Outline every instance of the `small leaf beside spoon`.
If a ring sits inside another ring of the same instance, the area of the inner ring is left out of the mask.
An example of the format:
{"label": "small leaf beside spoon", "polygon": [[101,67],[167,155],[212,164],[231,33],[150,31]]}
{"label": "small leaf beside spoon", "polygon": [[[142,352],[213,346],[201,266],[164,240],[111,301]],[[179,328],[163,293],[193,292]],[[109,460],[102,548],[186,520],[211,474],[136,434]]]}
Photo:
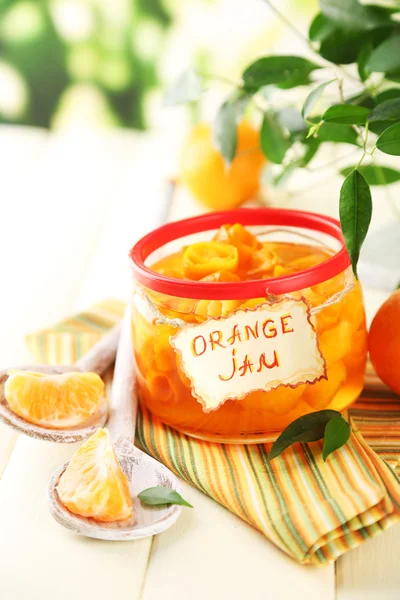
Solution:
{"label": "small leaf beside spoon", "polygon": [[144,490],[140,493],[138,495],[139,500],[144,504],[154,506],[159,505],[174,504],[181,505],[193,508],[193,506],[189,503],[174,489],[160,486],[156,486]]}

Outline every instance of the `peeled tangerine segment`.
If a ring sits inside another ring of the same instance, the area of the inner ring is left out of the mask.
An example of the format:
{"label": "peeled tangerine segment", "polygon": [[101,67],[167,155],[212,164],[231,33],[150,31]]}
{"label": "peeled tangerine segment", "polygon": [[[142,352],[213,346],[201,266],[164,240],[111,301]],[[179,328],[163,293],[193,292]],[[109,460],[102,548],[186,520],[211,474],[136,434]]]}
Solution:
{"label": "peeled tangerine segment", "polygon": [[5,384],[5,397],[11,410],[27,421],[41,426],[56,429],[75,427],[83,423],[96,413],[104,402],[104,384],[99,375],[92,373],[71,372],[52,375],[28,371],[12,370],[8,372],[8,378]]}
{"label": "peeled tangerine segment", "polygon": [[240,300],[200,300],[195,308],[195,314],[204,317],[215,317],[226,316],[230,314],[237,308],[240,306],[241,302]]}
{"label": "peeled tangerine segment", "polygon": [[220,227],[214,238],[216,241],[225,242],[234,245],[238,247],[242,245],[252,248],[260,248],[262,245],[259,240],[248,231],[242,224],[237,223],[235,224],[227,224]]}
{"label": "peeled tangerine segment", "polygon": [[260,391],[251,392],[244,401],[246,408],[258,409],[267,411],[279,415],[285,414],[291,411],[298,403],[303,393],[304,389],[303,385],[293,388],[287,386],[281,385],[274,389],[268,392]]}
{"label": "peeled tangerine segment", "polygon": [[68,466],[60,478],[57,489],[60,500],[72,513],[85,517],[90,517],[102,522],[109,522],[130,519],[133,515],[133,504],[129,490],[128,481],[120,466],[107,429],[100,429],[80,446],[73,456]]}
{"label": "peeled tangerine segment", "polygon": [[336,362],[352,352],[352,336],[354,332],[353,326],[349,321],[343,320],[335,327],[323,331],[319,338],[319,347],[324,357],[328,364]]}
{"label": "peeled tangerine segment", "polygon": [[235,246],[228,244],[213,241],[211,242],[201,242],[190,245],[186,249],[183,256],[184,276],[190,279],[198,280],[219,271],[225,271],[236,272],[238,267],[238,251]]}
{"label": "peeled tangerine segment", "polygon": [[172,383],[172,378],[167,374],[163,374],[155,372],[149,374],[147,378],[147,385],[150,392],[159,402],[163,402],[168,403],[172,405],[176,402],[176,397],[175,390]]}
{"label": "peeled tangerine segment", "polygon": [[236,274],[229,271],[219,271],[214,273],[203,278],[202,279],[201,281],[210,282],[236,282],[240,281],[240,277]]}
{"label": "peeled tangerine segment", "polygon": [[303,398],[310,406],[317,410],[329,406],[329,405],[346,378],[346,369],[344,363],[340,361],[329,366],[327,372],[328,379],[323,379],[316,383],[307,385]]}
{"label": "peeled tangerine segment", "polygon": [[264,278],[274,275],[274,268],[277,262],[277,255],[273,252],[265,248],[261,248],[260,250],[255,250],[252,255],[251,266],[247,274],[249,278],[258,278],[262,277]]}

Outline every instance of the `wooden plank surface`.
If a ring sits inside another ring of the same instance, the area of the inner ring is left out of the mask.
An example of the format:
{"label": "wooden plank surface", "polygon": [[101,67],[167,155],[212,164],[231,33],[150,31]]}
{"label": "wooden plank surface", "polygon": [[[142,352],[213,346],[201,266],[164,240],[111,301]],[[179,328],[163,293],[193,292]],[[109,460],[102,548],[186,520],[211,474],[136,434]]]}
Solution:
{"label": "wooden plank surface", "polygon": [[2,477],[7,465],[16,442],[18,434],[11,429],[0,423],[0,481]]}
{"label": "wooden plank surface", "polygon": [[[127,181],[131,181],[131,163],[134,150],[140,151],[140,142],[134,137],[97,136],[90,138],[50,137],[40,131],[7,130],[0,133],[0,149],[4,170],[3,183],[14,199],[5,206],[9,227],[0,237],[0,253],[9,256],[7,276],[9,283],[0,314],[0,329],[3,342],[0,349],[1,367],[28,362],[23,334],[74,312],[89,269],[104,232],[115,211],[119,210],[123,198],[129,198],[124,187]],[[151,538],[127,544],[113,544],[81,538],[65,530],[53,520],[47,509],[46,488],[50,474],[71,456],[74,446],[51,444],[16,435],[2,426],[0,430],[0,504],[0,597],[9,600],[30,598],[34,600],[97,598],[101,600],[115,596],[116,591],[137,600],[141,597],[151,545]],[[23,222],[22,233],[17,221],[26,208],[31,212]],[[94,287],[95,301],[104,296],[104,290]],[[68,219],[62,213],[62,207],[69,207]],[[25,178],[18,178],[18,172],[24,172]]]}
{"label": "wooden plank surface", "polygon": [[[0,426],[0,598],[7,600],[68,598],[105,600],[111,597],[126,596],[133,600],[195,600],[227,598],[237,600],[244,598],[265,599],[330,600],[335,597],[334,566],[319,569],[299,566],[277,550],[257,532],[198,491],[184,483],[185,493],[196,509],[184,511],[176,526],[153,540],[115,544],[82,539],[64,530],[52,520],[47,511],[45,491],[48,477],[53,469],[71,456],[74,447],[59,446],[20,437]],[[12,283],[3,296],[6,307],[0,313],[0,367],[28,360],[22,334],[108,295],[126,298],[129,290],[128,261],[121,258],[137,238],[155,225],[163,208],[164,187],[163,162],[165,158],[156,139],[146,136],[115,135],[88,138],[83,142],[79,137],[50,140],[41,132],[18,130],[15,136],[0,129],[0,153],[4,168],[6,187],[14,202],[7,207],[9,227],[0,240],[0,251],[8,255],[8,275]],[[395,527],[340,559],[337,564],[337,600],[398,599],[399,573],[400,527]],[[17,220],[29,194],[38,200],[40,211],[50,211],[46,226],[55,230],[46,238],[46,228],[32,209],[20,239],[16,239]],[[318,189],[298,195],[292,206],[321,208]],[[183,197],[173,207],[171,219],[196,213],[200,208]],[[63,225],[59,207],[66,202],[77,215],[81,207],[84,216],[76,231],[72,217]],[[382,294],[374,292],[367,295],[367,304],[371,316],[382,300]],[[378,216],[379,225],[392,217],[386,204],[382,202]],[[30,263],[25,280],[20,277],[27,267],[27,256],[35,258],[35,264]],[[324,208],[334,215],[336,207],[327,205],[324,198]],[[62,252],[54,252],[57,242],[63,243]],[[53,173],[50,184],[45,176],[50,169]],[[61,193],[62,203],[51,204]],[[40,223],[40,236],[32,225]],[[99,186],[94,181],[101,170]],[[17,176],[25,172],[25,181]],[[89,217],[97,210],[94,220]]]}
{"label": "wooden plank surface", "polygon": [[127,596],[133,600],[139,600],[143,586],[151,544],[151,538],[128,543],[120,542],[110,543],[78,536],[63,528],[50,517],[47,505],[46,488],[50,476],[55,469],[68,460],[77,447],[40,441],[20,436],[15,446],[1,482],[0,492],[0,554],[1,564],[0,597],[5,600],[55,600],[81,600],[95,598],[99,600]]}
{"label": "wooden plank surface", "polygon": [[337,568],[336,572],[337,578],[337,600],[398,600],[400,596],[400,570],[398,565],[400,553],[400,524],[398,524],[354,550],[349,552],[343,557],[337,561]]}
{"label": "wooden plank surface", "polygon": [[264,536],[199,491],[185,484],[184,494],[194,506],[193,510],[185,509],[176,526],[156,537],[153,544],[142,600],[159,600],[162,587],[162,597],[171,600],[231,599],[240,600],[247,598],[257,600],[288,600],[293,598],[294,588],[296,600],[333,600],[335,596],[334,589],[334,567],[321,568],[300,566],[267,541]]}

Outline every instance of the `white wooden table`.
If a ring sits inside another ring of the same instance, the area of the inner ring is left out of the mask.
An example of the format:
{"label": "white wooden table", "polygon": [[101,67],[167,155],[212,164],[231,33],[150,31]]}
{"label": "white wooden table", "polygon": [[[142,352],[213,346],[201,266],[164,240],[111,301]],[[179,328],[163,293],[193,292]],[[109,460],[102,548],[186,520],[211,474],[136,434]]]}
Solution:
{"label": "white wooden table", "polygon": [[[126,597],[132,600],[274,599],[319,600],[392,600],[400,598],[400,526],[395,527],[338,560],[335,566],[320,568],[299,566],[276,549],[256,531],[191,486],[184,484],[184,496],[195,506],[194,510],[184,510],[179,522],[171,529],[154,539],[123,543],[109,543],[81,538],[61,528],[48,514],[45,490],[50,473],[71,456],[74,446],[54,445],[20,436],[0,426],[0,598],[6,600],[76,600]],[[156,225],[161,217],[165,192],[165,168],[171,153],[168,142],[164,144],[154,135],[135,135],[127,133],[88,133],[56,135],[40,131],[2,127],[0,131],[1,203],[0,253],[2,280],[0,307],[0,368],[30,360],[22,340],[25,333],[47,325],[106,296],[127,297],[130,285],[127,252],[136,239]],[[325,198],[315,185],[297,196],[295,205],[336,214],[337,182],[330,184],[332,198]],[[173,206],[172,218],[195,212],[197,208],[182,196]],[[367,290],[367,308],[371,316],[384,298],[384,294]],[[373,223],[377,227],[390,218],[390,211],[383,201]]]}

